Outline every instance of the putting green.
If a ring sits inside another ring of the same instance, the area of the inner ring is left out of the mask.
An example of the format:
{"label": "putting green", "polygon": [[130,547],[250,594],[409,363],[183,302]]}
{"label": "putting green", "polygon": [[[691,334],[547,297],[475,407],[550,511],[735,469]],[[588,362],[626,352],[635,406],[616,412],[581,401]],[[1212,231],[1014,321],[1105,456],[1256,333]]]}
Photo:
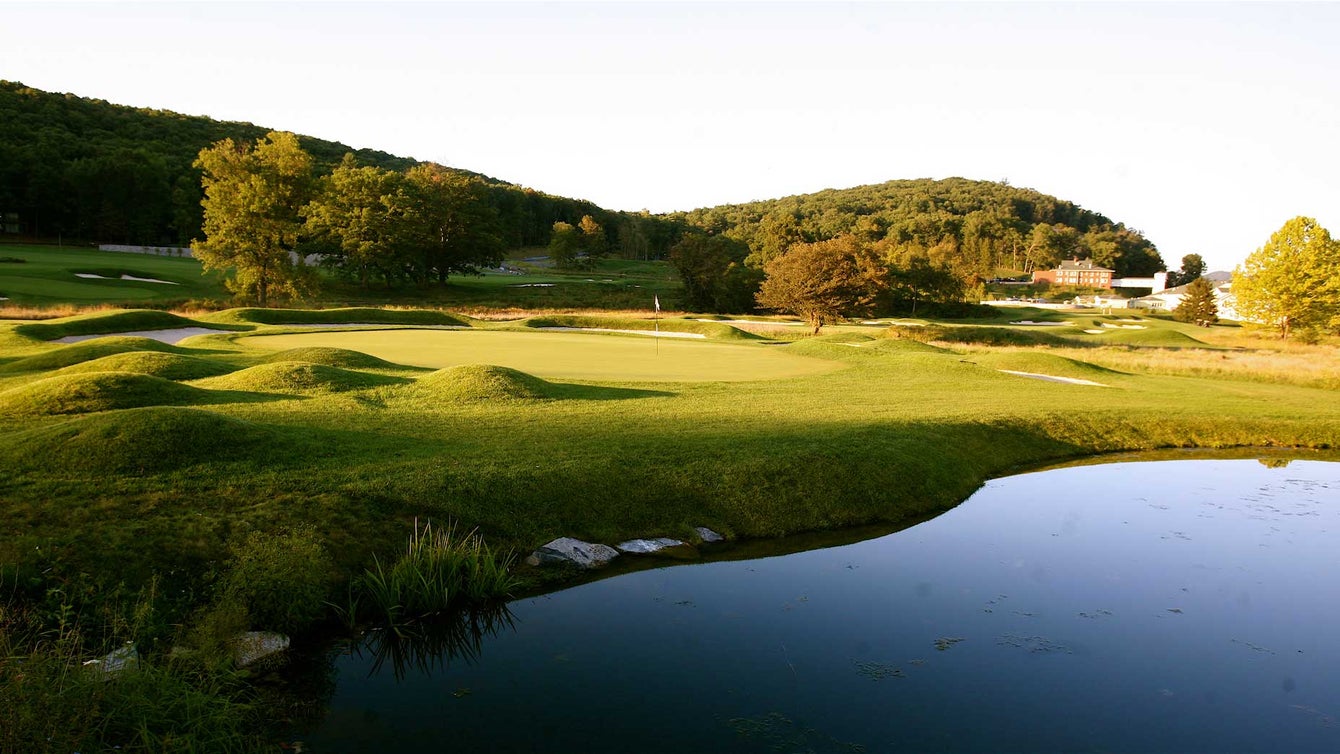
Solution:
{"label": "putting green", "polygon": [[452,331],[399,329],[250,336],[244,339],[250,345],[273,350],[307,347],[335,347],[355,350],[396,363],[435,368],[466,364],[491,364],[505,366],[546,378],[604,381],[741,381],[786,378],[831,372],[844,366],[837,362],[790,354],[752,345],[577,333],[538,333],[456,330]]}

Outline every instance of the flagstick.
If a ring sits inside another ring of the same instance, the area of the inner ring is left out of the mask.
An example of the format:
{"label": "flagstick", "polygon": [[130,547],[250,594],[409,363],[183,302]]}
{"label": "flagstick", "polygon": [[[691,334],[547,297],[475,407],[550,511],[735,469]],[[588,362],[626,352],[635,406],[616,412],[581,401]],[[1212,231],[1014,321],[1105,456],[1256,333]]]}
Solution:
{"label": "flagstick", "polygon": [[658,296],[654,296],[654,320],[655,332],[654,339],[656,343],[655,351],[656,356],[659,357],[659,315],[660,309]]}

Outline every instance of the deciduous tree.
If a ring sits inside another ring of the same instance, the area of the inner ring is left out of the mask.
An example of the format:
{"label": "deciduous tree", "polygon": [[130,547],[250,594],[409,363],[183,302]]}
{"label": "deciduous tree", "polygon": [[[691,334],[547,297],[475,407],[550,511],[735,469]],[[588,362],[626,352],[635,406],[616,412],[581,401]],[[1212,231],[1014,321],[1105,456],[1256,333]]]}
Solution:
{"label": "deciduous tree", "polygon": [[756,297],[758,304],[763,307],[792,313],[804,317],[816,335],[824,323],[833,322],[846,315],[862,313],[876,300],[884,283],[886,269],[871,250],[852,236],[842,236],[828,241],[795,244],[784,254],[769,261],[764,268],[766,276]]}
{"label": "deciduous tree", "polygon": [[292,133],[272,132],[250,147],[225,139],[201,151],[195,165],[203,171],[204,240],[191,244],[206,270],[229,270],[228,287],[237,295],[252,297],[262,306],[267,306],[273,296],[302,296],[314,285],[315,276],[295,252],[304,223],[299,210],[309,202],[314,184],[312,160]]}
{"label": "deciduous tree", "polygon": [[683,281],[687,308],[697,311],[724,312],[746,312],[753,308],[754,296],[762,279],[762,272],[745,265],[744,261],[750,250],[741,242],[719,235],[711,236],[699,233],[688,233],[670,250],[669,259]]}
{"label": "deciduous tree", "polygon": [[1167,286],[1171,288],[1191,283],[1204,275],[1206,267],[1201,254],[1186,254],[1182,259],[1180,271],[1170,271],[1168,275]]}
{"label": "deciduous tree", "polygon": [[1244,319],[1276,328],[1281,339],[1287,339],[1294,330],[1340,326],[1340,246],[1315,219],[1299,216],[1289,221],[1270,238],[1269,242],[1251,255],[1234,273],[1232,289],[1236,309]]}
{"label": "deciduous tree", "polygon": [[375,167],[358,167],[350,154],[322,183],[322,191],[303,210],[307,233],[327,245],[339,267],[357,279],[366,287],[372,275],[380,274],[390,285],[401,267],[400,258],[406,251],[405,226],[402,212],[404,180],[401,174]]}

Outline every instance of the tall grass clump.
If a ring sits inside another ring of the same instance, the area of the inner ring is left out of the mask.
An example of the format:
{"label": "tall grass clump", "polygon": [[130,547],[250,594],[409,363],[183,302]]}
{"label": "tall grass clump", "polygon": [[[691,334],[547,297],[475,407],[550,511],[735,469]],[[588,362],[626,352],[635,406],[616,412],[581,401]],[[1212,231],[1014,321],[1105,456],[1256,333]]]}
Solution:
{"label": "tall grass clump", "polygon": [[378,559],[356,582],[347,617],[357,616],[383,623],[398,631],[415,621],[456,608],[506,598],[520,583],[510,572],[514,556],[496,554],[475,530],[460,536],[454,526],[436,530],[429,522],[420,527],[417,521],[404,554],[388,567]]}
{"label": "tall grass clump", "polygon": [[145,658],[116,673],[87,662],[90,652],[76,623],[55,631],[43,628],[30,610],[0,602],[0,752],[134,751],[241,752],[270,750],[256,731],[255,710],[245,689],[234,676],[204,672],[165,658]]}

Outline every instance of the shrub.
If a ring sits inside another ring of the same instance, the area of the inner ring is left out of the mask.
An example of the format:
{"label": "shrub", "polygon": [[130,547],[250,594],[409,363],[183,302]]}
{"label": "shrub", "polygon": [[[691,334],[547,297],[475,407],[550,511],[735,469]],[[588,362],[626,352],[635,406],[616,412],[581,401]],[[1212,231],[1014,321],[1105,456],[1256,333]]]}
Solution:
{"label": "shrub", "polygon": [[224,580],[220,603],[243,605],[252,627],[283,632],[294,632],[309,627],[321,617],[331,584],[334,565],[312,531],[303,529],[275,535],[253,532],[234,545],[234,563]]}

